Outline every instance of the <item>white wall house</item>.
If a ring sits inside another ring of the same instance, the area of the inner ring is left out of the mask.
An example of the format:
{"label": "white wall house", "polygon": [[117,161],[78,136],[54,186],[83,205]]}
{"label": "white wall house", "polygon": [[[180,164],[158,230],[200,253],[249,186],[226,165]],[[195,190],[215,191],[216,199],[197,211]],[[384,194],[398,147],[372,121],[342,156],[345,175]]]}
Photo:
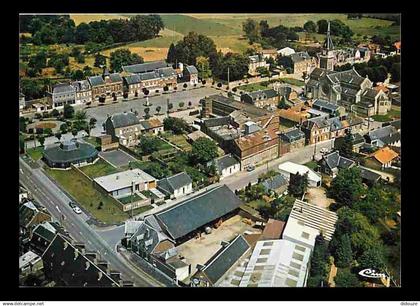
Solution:
{"label": "white wall house", "polygon": [[321,186],[321,176],[316,173],[312,170],[306,166],[297,164],[292,162],[286,162],[284,163],[279,165],[279,172],[288,180],[290,180],[290,174],[295,174],[299,173],[300,175],[308,173],[308,185],[311,187],[317,187]]}
{"label": "white wall house", "polygon": [[214,159],[214,160],[207,165],[209,165],[213,163],[215,166],[218,173],[220,177],[220,180],[227,177],[232,175],[240,171],[240,162],[236,159],[230,154]]}
{"label": "white wall house", "polygon": [[184,196],[193,192],[192,183],[191,178],[184,172],[182,172],[167,178],[158,181],[157,184],[158,189],[168,196],[172,198],[179,198]]}

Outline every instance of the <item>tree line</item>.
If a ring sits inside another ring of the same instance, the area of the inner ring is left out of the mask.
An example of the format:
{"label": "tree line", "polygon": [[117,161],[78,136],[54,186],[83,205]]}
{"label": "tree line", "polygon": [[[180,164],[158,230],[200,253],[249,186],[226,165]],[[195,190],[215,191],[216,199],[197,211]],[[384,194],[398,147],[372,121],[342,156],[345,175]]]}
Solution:
{"label": "tree line", "polygon": [[26,15],[20,16],[20,33],[32,33],[32,38],[25,37],[25,41],[40,45],[68,43],[85,44],[89,42],[98,43],[103,43],[109,45],[114,43],[136,41],[142,41],[156,37],[160,31],[164,28],[164,24],[160,16],[152,14],[153,15],[137,15],[127,19],[117,19],[94,21],[87,23],[80,23],[77,27],[69,15]]}

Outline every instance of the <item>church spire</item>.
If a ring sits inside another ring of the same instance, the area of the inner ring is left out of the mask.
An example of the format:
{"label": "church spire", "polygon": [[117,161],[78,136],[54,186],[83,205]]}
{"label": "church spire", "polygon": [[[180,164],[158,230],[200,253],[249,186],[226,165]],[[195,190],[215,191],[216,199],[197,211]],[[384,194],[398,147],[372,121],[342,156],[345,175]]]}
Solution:
{"label": "church spire", "polygon": [[334,48],[332,40],[330,34],[330,21],[328,21],[327,35],[326,38],[324,45],[324,46],[327,50],[328,51],[332,50]]}

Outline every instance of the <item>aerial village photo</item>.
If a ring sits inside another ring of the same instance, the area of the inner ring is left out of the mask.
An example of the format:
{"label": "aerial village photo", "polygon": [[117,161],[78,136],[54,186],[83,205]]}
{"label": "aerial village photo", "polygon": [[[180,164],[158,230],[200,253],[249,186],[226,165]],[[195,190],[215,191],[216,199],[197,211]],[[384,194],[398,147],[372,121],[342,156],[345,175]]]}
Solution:
{"label": "aerial village photo", "polygon": [[401,41],[400,14],[331,13],[165,14],[139,12],[127,14],[19,14],[19,287],[183,287],[281,287],[401,287],[400,261],[401,193],[401,114],[400,77]]}

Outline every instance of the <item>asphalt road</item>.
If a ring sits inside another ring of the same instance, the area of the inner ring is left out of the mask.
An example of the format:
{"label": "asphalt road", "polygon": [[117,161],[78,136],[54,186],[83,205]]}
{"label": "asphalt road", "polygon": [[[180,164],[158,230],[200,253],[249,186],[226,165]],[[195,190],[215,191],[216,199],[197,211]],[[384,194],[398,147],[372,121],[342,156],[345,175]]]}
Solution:
{"label": "asphalt road", "polygon": [[91,135],[96,136],[101,134],[103,130],[102,124],[106,119],[108,114],[113,115],[111,114],[132,110],[137,111],[139,116],[143,116],[145,107],[150,108],[150,115],[154,115],[156,112],[156,106],[161,106],[160,114],[167,112],[167,100],[174,105],[174,110],[177,110],[179,102],[184,102],[184,107],[188,107],[188,102],[191,101],[193,106],[197,106],[199,101],[203,97],[220,93],[219,90],[209,87],[202,87],[200,88],[187,90],[168,94],[164,94],[147,98],[151,106],[145,106],[146,98],[140,98],[127,101],[124,101],[113,104],[109,104],[85,109],[87,113],[88,117],[93,117],[97,119],[97,122],[95,128],[91,130]]}
{"label": "asphalt road", "polygon": [[[72,238],[79,242],[85,243],[87,250],[95,251],[99,253],[103,259],[108,261],[112,269],[120,271],[123,279],[132,281],[138,287],[159,287],[163,285],[155,280],[149,275],[135,267],[124,259],[97,233],[86,223],[88,217],[84,214],[79,215],[75,214],[68,204],[70,200],[43,172],[41,169],[31,169],[20,157],[20,171],[19,180],[28,190],[40,204],[44,205],[56,220],[60,220],[63,227],[68,231]],[[66,220],[61,220],[63,214]]]}

